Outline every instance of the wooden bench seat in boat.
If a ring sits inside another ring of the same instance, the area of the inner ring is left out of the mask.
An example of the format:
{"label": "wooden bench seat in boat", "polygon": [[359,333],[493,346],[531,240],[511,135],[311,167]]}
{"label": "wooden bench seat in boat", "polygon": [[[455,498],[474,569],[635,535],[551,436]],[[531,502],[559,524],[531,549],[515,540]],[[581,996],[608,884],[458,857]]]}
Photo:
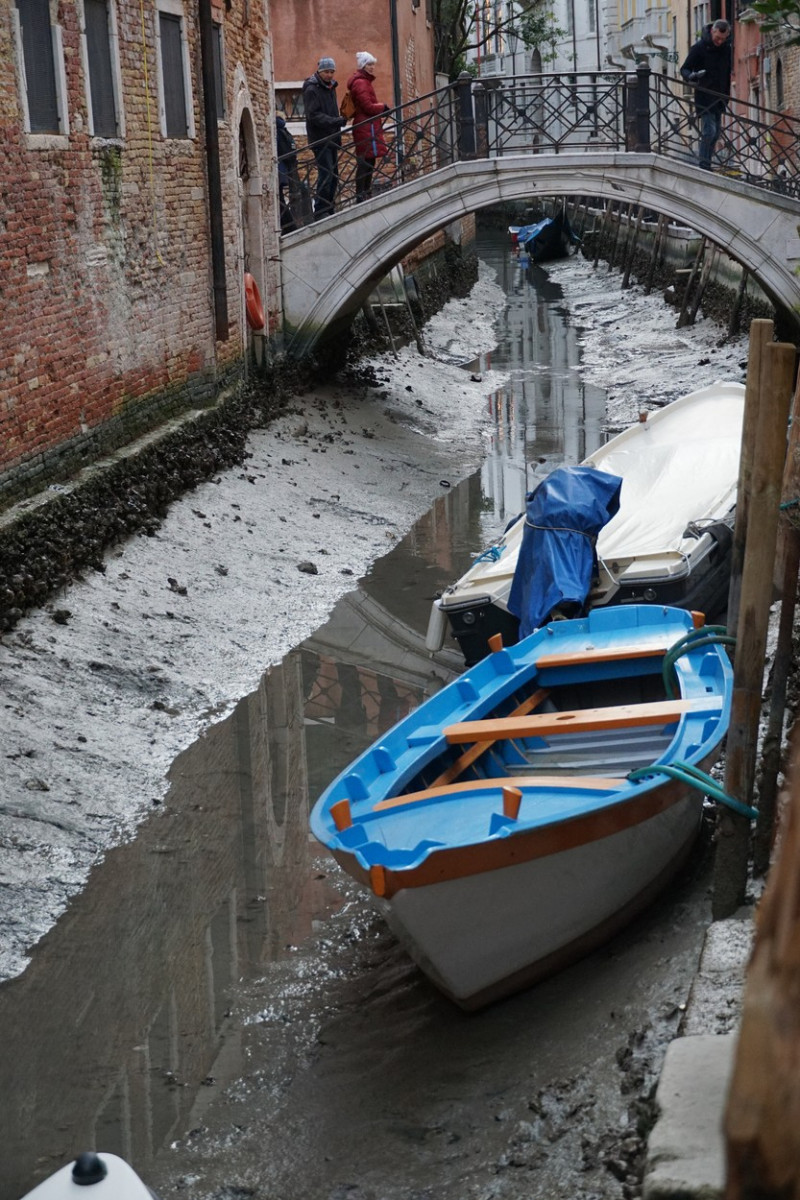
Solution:
{"label": "wooden bench seat in boat", "polygon": [[721,703],[719,698],[710,696],[604,707],[539,713],[456,723],[445,728],[444,735],[449,744],[459,744],[525,737],[550,736],[556,734],[618,729],[646,725],[664,725],[678,720],[682,715],[694,712],[718,713]]}
{"label": "wooden bench seat in boat", "polygon": [[663,657],[670,647],[663,644],[625,646],[615,645],[597,647],[591,646],[578,650],[547,653],[539,656],[535,661],[535,665],[538,670],[597,662],[598,663],[645,658]]}
{"label": "wooden bench seat in boat", "polygon": [[440,786],[435,786],[419,791],[386,798],[373,805],[373,811],[381,811],[453,794],[468,792],[493,791],[511,788],[525,789],[529,791],[533,789],[575,789],[607,791],[616,791],[626,783],[625,778],[610,778],[598,776],[555,775],[551,776],[539,776],[532,780],[530,776],[521,777],[507,776],[500,778],[486,778]]}

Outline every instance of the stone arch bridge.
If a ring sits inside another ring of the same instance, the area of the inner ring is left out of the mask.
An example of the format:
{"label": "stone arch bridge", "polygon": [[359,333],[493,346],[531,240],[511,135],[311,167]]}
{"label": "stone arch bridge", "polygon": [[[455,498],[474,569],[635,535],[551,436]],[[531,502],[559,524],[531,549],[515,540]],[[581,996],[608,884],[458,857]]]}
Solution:
{"label": "stone arch bridge", "polygon": [[587,196],[644,206],[691,228],[710,239],[745,267],[775,303],[796,314],[800,325],[800,201],[722,174],[703,171],[689,163],[655,153],[570,151],[550,154],[513,154],[453,162],[364,203],[351,207],[281,238],[282,301],[287,352],[300,357],[347,325],[381,278],[423,239],[460,217],[505,201],[562,196]]}

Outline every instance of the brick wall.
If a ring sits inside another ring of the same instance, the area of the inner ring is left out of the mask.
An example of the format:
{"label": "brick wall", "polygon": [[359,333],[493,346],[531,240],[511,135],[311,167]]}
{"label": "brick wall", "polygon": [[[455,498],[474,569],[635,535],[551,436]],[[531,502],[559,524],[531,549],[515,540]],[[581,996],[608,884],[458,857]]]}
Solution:
{"label": "brick wall", "polygon": [[[58,135],[25,133],[13,3],[0,0],[0,285],[2,300],[0,343],[0,502],[32,491],[185,407],[210,400],[220,385],[241,369],[246,343],[242,310],[243,249],[250,248],[249,268],[260,282],[272,327],[277,322],[275,253],[273,105],[264,60],[269,48],[266,5],[235,5],[215,13],[224,31],[226,119],[219,124],[226,287],[230,323],[228,340],[215,340],[208,194],[197,5],[184,7],[195,136],[167,139],[160,130],[155,3],[145,0],[144,41],[139,1],[117,0],[116,11],[124,136],[112,139],[91,138],[77,5],[52,2],[51,15],[61,34],[69,131]],[[239,178],[239,114],[250,109],[258,169],[252,182]]]}

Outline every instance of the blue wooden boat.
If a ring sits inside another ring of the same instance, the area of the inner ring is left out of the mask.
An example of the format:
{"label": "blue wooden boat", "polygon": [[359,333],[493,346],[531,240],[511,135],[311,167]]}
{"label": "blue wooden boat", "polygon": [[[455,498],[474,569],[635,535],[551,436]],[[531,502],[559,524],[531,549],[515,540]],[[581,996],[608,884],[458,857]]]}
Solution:
{"label": "blue wooden boat", "polygon": [[699,828],[703,799],[698,773],[714,763],[729,722],[732,670],[716,629],[706,633],[685,610],[649,605],[592,610],[585,618],[552,622],[512,647],[496,649],[390,729],[331,783],[312,809],[311,829],[349,875],[368,887],[377,906],[420,967],[443,992],[464,1008],[477,1008],[562,967],[611,935],[654,897],[688,854]]}

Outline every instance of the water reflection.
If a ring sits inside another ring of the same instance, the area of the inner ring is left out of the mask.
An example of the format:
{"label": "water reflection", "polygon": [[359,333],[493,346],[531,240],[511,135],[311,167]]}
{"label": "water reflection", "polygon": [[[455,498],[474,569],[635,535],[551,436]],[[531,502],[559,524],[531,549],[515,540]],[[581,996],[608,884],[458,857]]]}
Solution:
{"label": "water reflection", "polygon": [[509,246],[507,236],[496,234],[482,243],[481,256],[493,267],[508,298],[499,347],[491,354],[491,366],[511,371],[508,385],[490,397],[491,426],[489,448],[480,477],[485,500],[484,541],[490,541],[525,505],[525,496],[541,478],[561,463],[578,464],[604,441],[605,393],[585,382],[580,373],[579,331],[571,324],[560,288],[541,267],[524,267]]}
{"label": "water reflection", "polygon": [[24,975],[0,987],[0,1024],[6,1049],[0,1067],[0,1119],[5,1134],[0,1194],[13,1200],[84,1148],[96,1147],[123,1155],[145,1176],[156,1152],[202,1113],[203,1097],[242,1072],[243,1035],[228,1011],[232,987],[284,956],[342,901],[314,869],[308,822],[309,804],[336,773],[383,731],[452,677],[462,662],[453,649],[431,659],[423,646],[431,598],[469,566],[470,557],[520,508],[535,478],[561,461],[580,461],[601,439],[604,397],[583,386],[575,370],[579,350],[556,289],[542,276],[532,285],[521,273],[504,237],[492,237],[481,249],[510,295],[506,329],[493,361],[513,370],[508,387],[490,398],[490,447],[483,470],[455,488],[446,486],[428,514],[338,607],[325,627],[265,676],[258,689],[173,763],[166,802],[140,830],[135,842],[110,852],[54,929],[40,942]]}

